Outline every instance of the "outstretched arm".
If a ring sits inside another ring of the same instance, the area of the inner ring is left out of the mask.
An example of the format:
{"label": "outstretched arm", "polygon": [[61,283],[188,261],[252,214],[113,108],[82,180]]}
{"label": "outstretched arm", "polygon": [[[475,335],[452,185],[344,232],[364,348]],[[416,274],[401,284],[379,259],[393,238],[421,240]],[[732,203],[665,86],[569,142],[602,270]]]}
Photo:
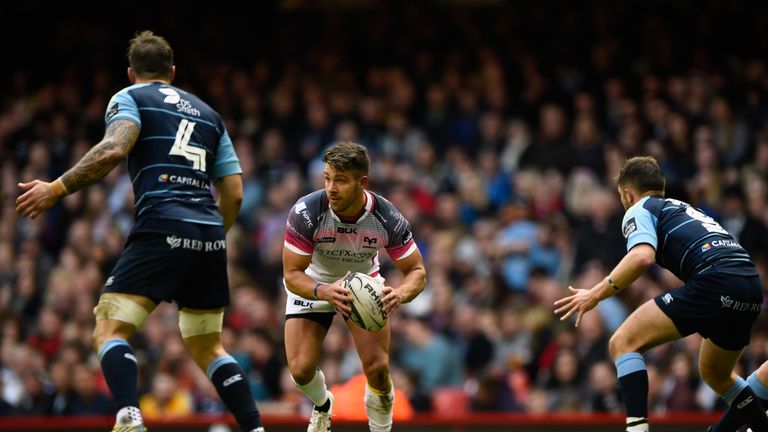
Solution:
{"label": "outstretched arm", "polygon": [[575,326],[578,326],[584,314],[591,310],[601,301],[615,294],[632,283],[655,262],[655,249],[647,243],[641,243],[631,249],[628,253],[605,278],[590,289],[577,289],[569,286],[571,295],[556,301],[554,304],[556,308],[555,314],[563,314],[560,320],[564,320],[577,313]]}
{"label": "outstretched arm", "polygon": [[18,183],[19,188],[25,191],[16,201],[16,211],[26,217],[35,218],[41,213],[51,207],[62,198],[83,188],[97,182],[105,176],[130,153],[139,135],[139,128],[132,120],[116,120],[108,125],[103,139],[88,151],[77,164],[52,183],[37,180],[27,183]]}

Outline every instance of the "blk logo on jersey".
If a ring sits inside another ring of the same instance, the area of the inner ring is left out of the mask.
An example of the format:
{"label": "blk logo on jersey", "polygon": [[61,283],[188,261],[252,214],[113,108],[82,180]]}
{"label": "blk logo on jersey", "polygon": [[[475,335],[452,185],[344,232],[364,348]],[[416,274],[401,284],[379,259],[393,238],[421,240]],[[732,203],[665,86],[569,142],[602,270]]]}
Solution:
{"label": "blk logo on jersey", "polygon": [[337,227],[337,233],[344,234],[357,234],[357,228],[355,227]]}

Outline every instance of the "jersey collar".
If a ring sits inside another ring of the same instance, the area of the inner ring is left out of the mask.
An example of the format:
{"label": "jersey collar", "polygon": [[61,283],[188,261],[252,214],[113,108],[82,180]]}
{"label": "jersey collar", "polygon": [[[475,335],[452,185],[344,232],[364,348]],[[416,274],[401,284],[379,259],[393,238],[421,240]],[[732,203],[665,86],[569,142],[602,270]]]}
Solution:
{"label": "jersey collar", "polygon": [[363,212],[357,220],[353,222],[347,222],[342,220],[332,209],[329,201],[328,209],[333,218],[337,220],[339,223],[350,224],[358,224],[372,211],[374,203],[373,197],[370,192],[364,189],[364,193],[366,197],[366,201]]}

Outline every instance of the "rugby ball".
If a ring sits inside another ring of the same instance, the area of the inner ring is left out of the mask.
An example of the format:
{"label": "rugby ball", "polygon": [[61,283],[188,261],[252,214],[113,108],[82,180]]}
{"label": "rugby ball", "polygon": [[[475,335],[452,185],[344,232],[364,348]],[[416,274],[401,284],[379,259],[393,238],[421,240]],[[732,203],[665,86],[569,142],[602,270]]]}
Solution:
{"label": "rugby ball", "polygon": [[387,317],[381,306],[382,291],[384,287],[383,283],[364,273],[354,272],[347,276],[342,282],[342,286],[346,288],[352,298],[350,305],[351,311],[348,317],[354,324],[370,332],[376,332],[385,326],[387,321]]}

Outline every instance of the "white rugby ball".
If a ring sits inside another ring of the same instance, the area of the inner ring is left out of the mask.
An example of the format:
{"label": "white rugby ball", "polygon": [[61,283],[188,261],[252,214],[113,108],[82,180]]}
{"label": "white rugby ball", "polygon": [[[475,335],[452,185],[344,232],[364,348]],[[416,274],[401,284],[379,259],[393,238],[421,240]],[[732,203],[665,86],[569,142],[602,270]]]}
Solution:
{"label": "white rugby ball", "polygon": [[387,317],[381,306],[382,291],[384,287],[383,283],[364,273],[356,272],[347,276],[342,282],[342,286],[347,288],[352,299],[350,304],[351,312],[348,317],[356,325],[370,332],[376,332],[385,326],[387,321]]}

